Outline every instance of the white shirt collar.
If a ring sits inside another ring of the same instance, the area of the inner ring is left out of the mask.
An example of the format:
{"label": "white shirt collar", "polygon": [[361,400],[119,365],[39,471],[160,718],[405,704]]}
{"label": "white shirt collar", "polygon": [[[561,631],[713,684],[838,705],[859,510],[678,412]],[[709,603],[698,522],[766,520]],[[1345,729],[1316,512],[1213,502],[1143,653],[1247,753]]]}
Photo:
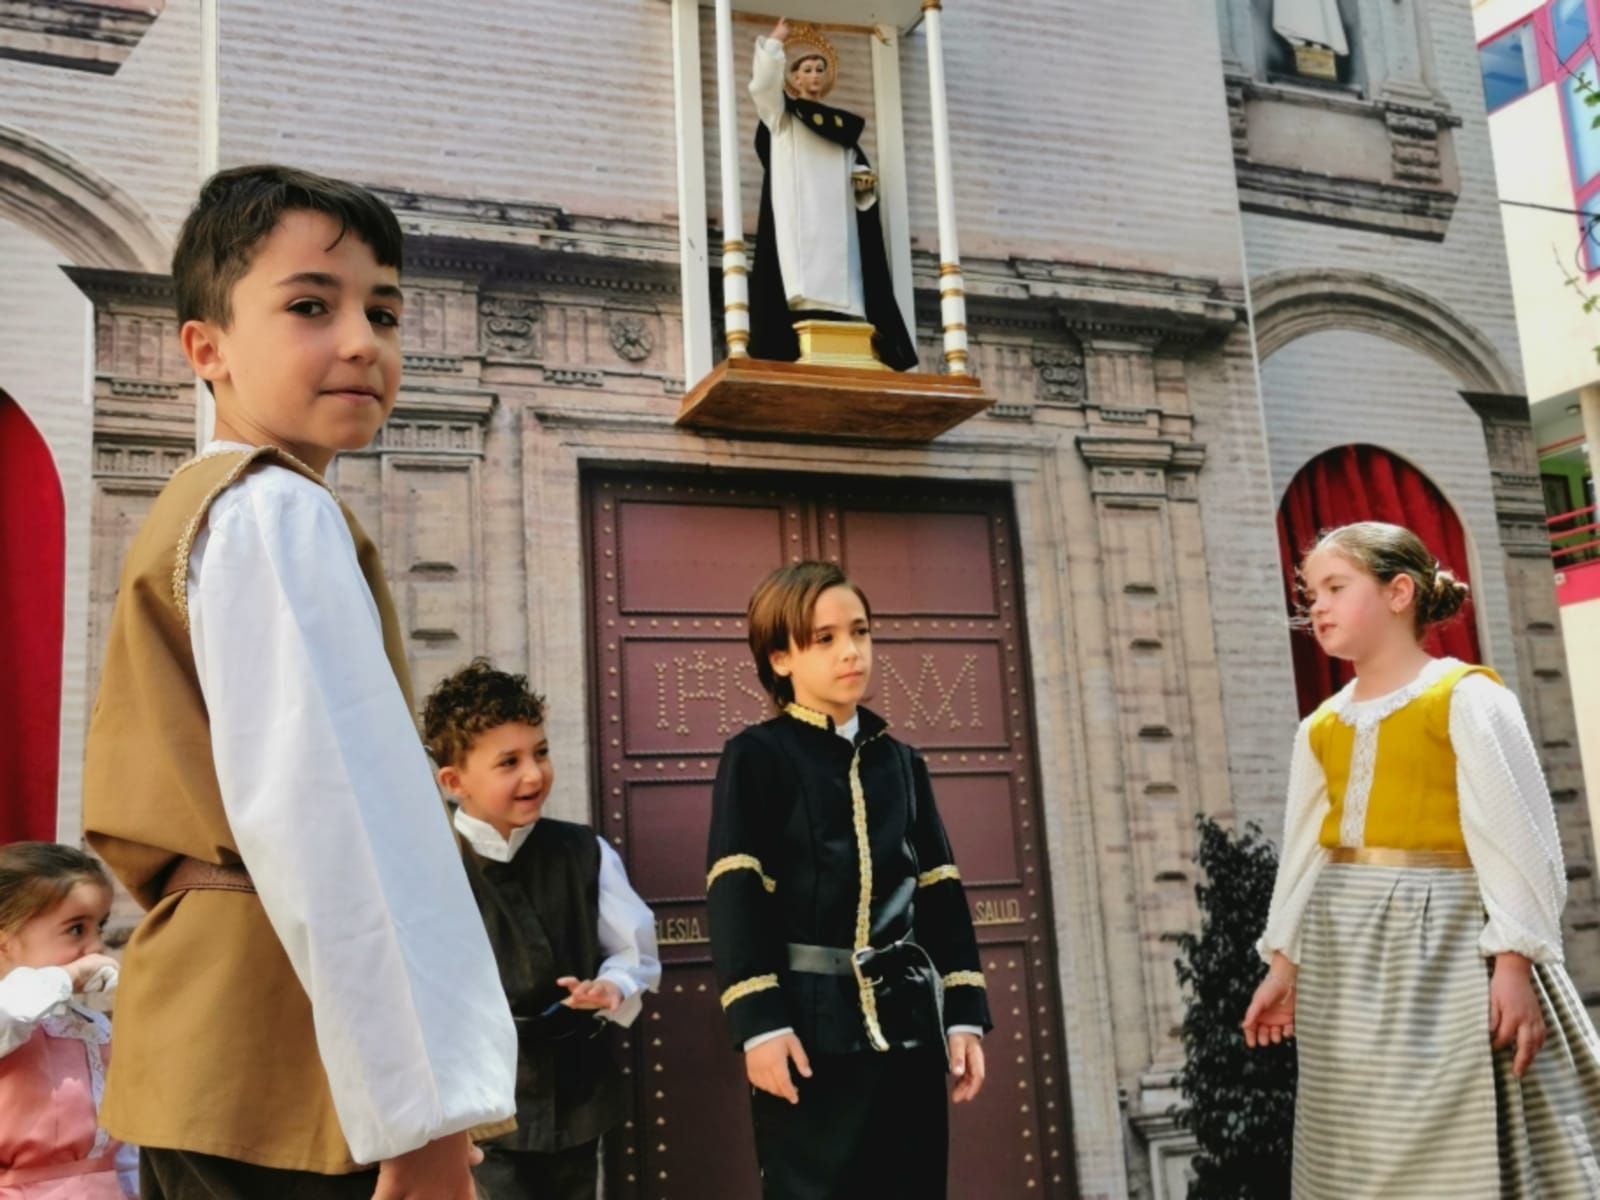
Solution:
{"label": "white shirt collar", "polygon": [[860,713],[858,709],[855,714],[846,722],[840,724],[835,722],[835,732],[847,741],[853,744],[860,725]]}
{"label": "white shirt collar", "polygon": [[456,829],[468,842],[475,852],[484,858],[498,862],[510,862],[530,835],[538,821],[512,829],[509,839],[505,838],[490,824],[473,817],[459,806],[455,811],[453,822]]}

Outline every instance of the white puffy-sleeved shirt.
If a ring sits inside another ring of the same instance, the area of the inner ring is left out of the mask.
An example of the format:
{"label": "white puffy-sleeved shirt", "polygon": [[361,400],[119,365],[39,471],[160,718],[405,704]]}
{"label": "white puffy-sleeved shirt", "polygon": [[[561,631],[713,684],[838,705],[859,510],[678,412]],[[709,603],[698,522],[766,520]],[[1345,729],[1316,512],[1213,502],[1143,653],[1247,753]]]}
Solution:
{"label": "white puffy-sleeved shirt", "polygon": [[[652,912],[631,886],[619,854],[599,836],[600,857],[597,941],[605,955],[595,979],[611,981],[618,988],[624,1000],[615,1012],[598,1011],[597,1015],[624,1027],[631,1026],[641,1011],[644,991],[658,991],[662,973]],[[479,856],[497,862],[510,862],[535,828],[536,822],[512,830],[509,838],[504,837],[491,825],[457,808],[453,820],[455,827]]]}
{"label": "white puffy-sleeved shirt", "polygon": [[757,40],[749,90],[759,116],[770,134],[770,193],[780,268],[790,309],[823,310],[866,320],[865,295],[859,248],[857,212],[876,203],[876,191],[856,193],[853,178],[857,166],[853,150],[810,132],[787,111],[784,98],[786,59],[784,44],[763,36]]}
{"label": "white puffy-sleeved shirt", "polygon": [[[1456,779],[1463,836],[1475,869],[1487,917],[1478,945],[1486,957],[1512,951],[1539,963],[1562,961],[1561,915],[1566,899],[1566,876],[1553,807],[1531,735],[1517,699],[1510,690],[1483,674],[1465,676],[1454,687],[1450,701],[1449,736],[1457,760]],[[1299,725],[1292,756],[1281,858],[1266,928],[1257,948],[1268,962],[1276,951],[1299,963],[1301,923],[1317,879],[1329,855],[1318,839],[1331,802],[1323,769],[1309,743],[1310,716]],[[1449,658],[1432,660],[1412,683],[1385,696],[1356,702],[1354,680],[1330,701],[1337,718],[1357,731],[1341,844],[1362,846],[1359,824],[1352,828],[1351,814],[1364,814],[1370,781],[1359,768],[1359,759],[1377,763],[1376,741],[1382,721],[1413,701],[1461,663]]]}
{"label": "white puffy-sleeved shirt", "polygon": [[[229,826],[268,917],[312,1005],[320,1055],[344,1136],[356,1162],[379,1163],[439,1138],[513,1116],[516,1035],[495,962],[412,716],[385,654],[377,605],[357,563],[355,544],[340,507],[327,489],[291,470],[270,468],[251,472],[215,500],[191,553],[187,588],[193,655],[209,716],[217,779]],[[214,442],[208,452],[246,448]]]}

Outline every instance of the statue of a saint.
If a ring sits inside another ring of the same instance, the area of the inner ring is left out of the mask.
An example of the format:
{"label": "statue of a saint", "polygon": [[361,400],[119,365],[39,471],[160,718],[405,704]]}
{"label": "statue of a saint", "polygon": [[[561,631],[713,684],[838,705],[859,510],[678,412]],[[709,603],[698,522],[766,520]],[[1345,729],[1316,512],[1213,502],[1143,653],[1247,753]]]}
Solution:
{"label": "statue of a saint", "polygon": [[837,76],[837,53],[813,26],[779,20],[770,36],[757,39],[750,90],[761,122],[756,134],[756,150],[765,169],[755,258],[750,283],[751,357],[792,362],[800,356],[794,321],[808,319],[870,322],[875,328],[874,346],[879,359],[894,370],[908,370],[916,365],[916,351],[895,299],[884,246],[875,175],[858,144],[866,123],[862,117],[823,103]]}
{"label": "statue of a saint", "polygon": [[1341,57],[1349,54],[1349,47],[1337,0],[1273,0],[1272,18],[1274,31],[1298,48],[1304,46],[1319,47]]}

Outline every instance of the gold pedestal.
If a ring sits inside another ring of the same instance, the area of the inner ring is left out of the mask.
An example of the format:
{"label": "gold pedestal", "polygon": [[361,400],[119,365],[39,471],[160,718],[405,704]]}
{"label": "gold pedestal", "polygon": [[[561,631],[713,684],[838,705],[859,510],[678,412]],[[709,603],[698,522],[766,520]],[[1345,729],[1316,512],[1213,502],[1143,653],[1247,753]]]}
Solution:
{"label": "gold pedestal", "polygon": [[1337,71],[1336,56],[1332,50],[1325,47],[1309,45],[1295,45],[1295,64],[1297,73],[1307,77],[1330,81],[1337,81]]}
{"label": "gold pedestal", "polygon": [[819,320],[805,320],[794,323],[800,346],[799,363],[810,366],[846,367],[861,370],[889,370],[876,356],[873,348],[874,326],[866,322]]}

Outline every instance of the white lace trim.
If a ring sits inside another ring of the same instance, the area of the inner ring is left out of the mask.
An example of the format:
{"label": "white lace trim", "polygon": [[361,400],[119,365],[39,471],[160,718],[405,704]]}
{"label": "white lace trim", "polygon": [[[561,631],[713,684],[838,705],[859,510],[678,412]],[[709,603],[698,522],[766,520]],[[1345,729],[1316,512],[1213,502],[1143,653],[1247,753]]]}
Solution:
{"label": "white lace trim", "polygon": [[1413,702],[1461,662],[1453,658],[1432,659],[1409,684],[1388,694],[1363,701],[1356,701],[1353,697],[1357,681],[1353,680],[1330,701],[1332,711],[1345,725],[1356,730],[1340,825],[1340,845],[1348,847],[1363,847],[1371,791],[1375,777],[1381,723]]}
{"label": "white lace trim", "polygon": [[[96,1113],[102,1109],[106,1077],[106,1067],[102,1047],[109,1045],[111,1034],[109,1021],[102,1015],[73,1004],[63,1014],[46,1016],[39,1024],[48,1036],[59,1039],[80,1041],[84,1046],[90,1071],[91,1092]],[[97,1157],[107,1152],[111,1144],[111,1135],[102,1127],[97,1127],[95,1140],[88,1157]]]}

